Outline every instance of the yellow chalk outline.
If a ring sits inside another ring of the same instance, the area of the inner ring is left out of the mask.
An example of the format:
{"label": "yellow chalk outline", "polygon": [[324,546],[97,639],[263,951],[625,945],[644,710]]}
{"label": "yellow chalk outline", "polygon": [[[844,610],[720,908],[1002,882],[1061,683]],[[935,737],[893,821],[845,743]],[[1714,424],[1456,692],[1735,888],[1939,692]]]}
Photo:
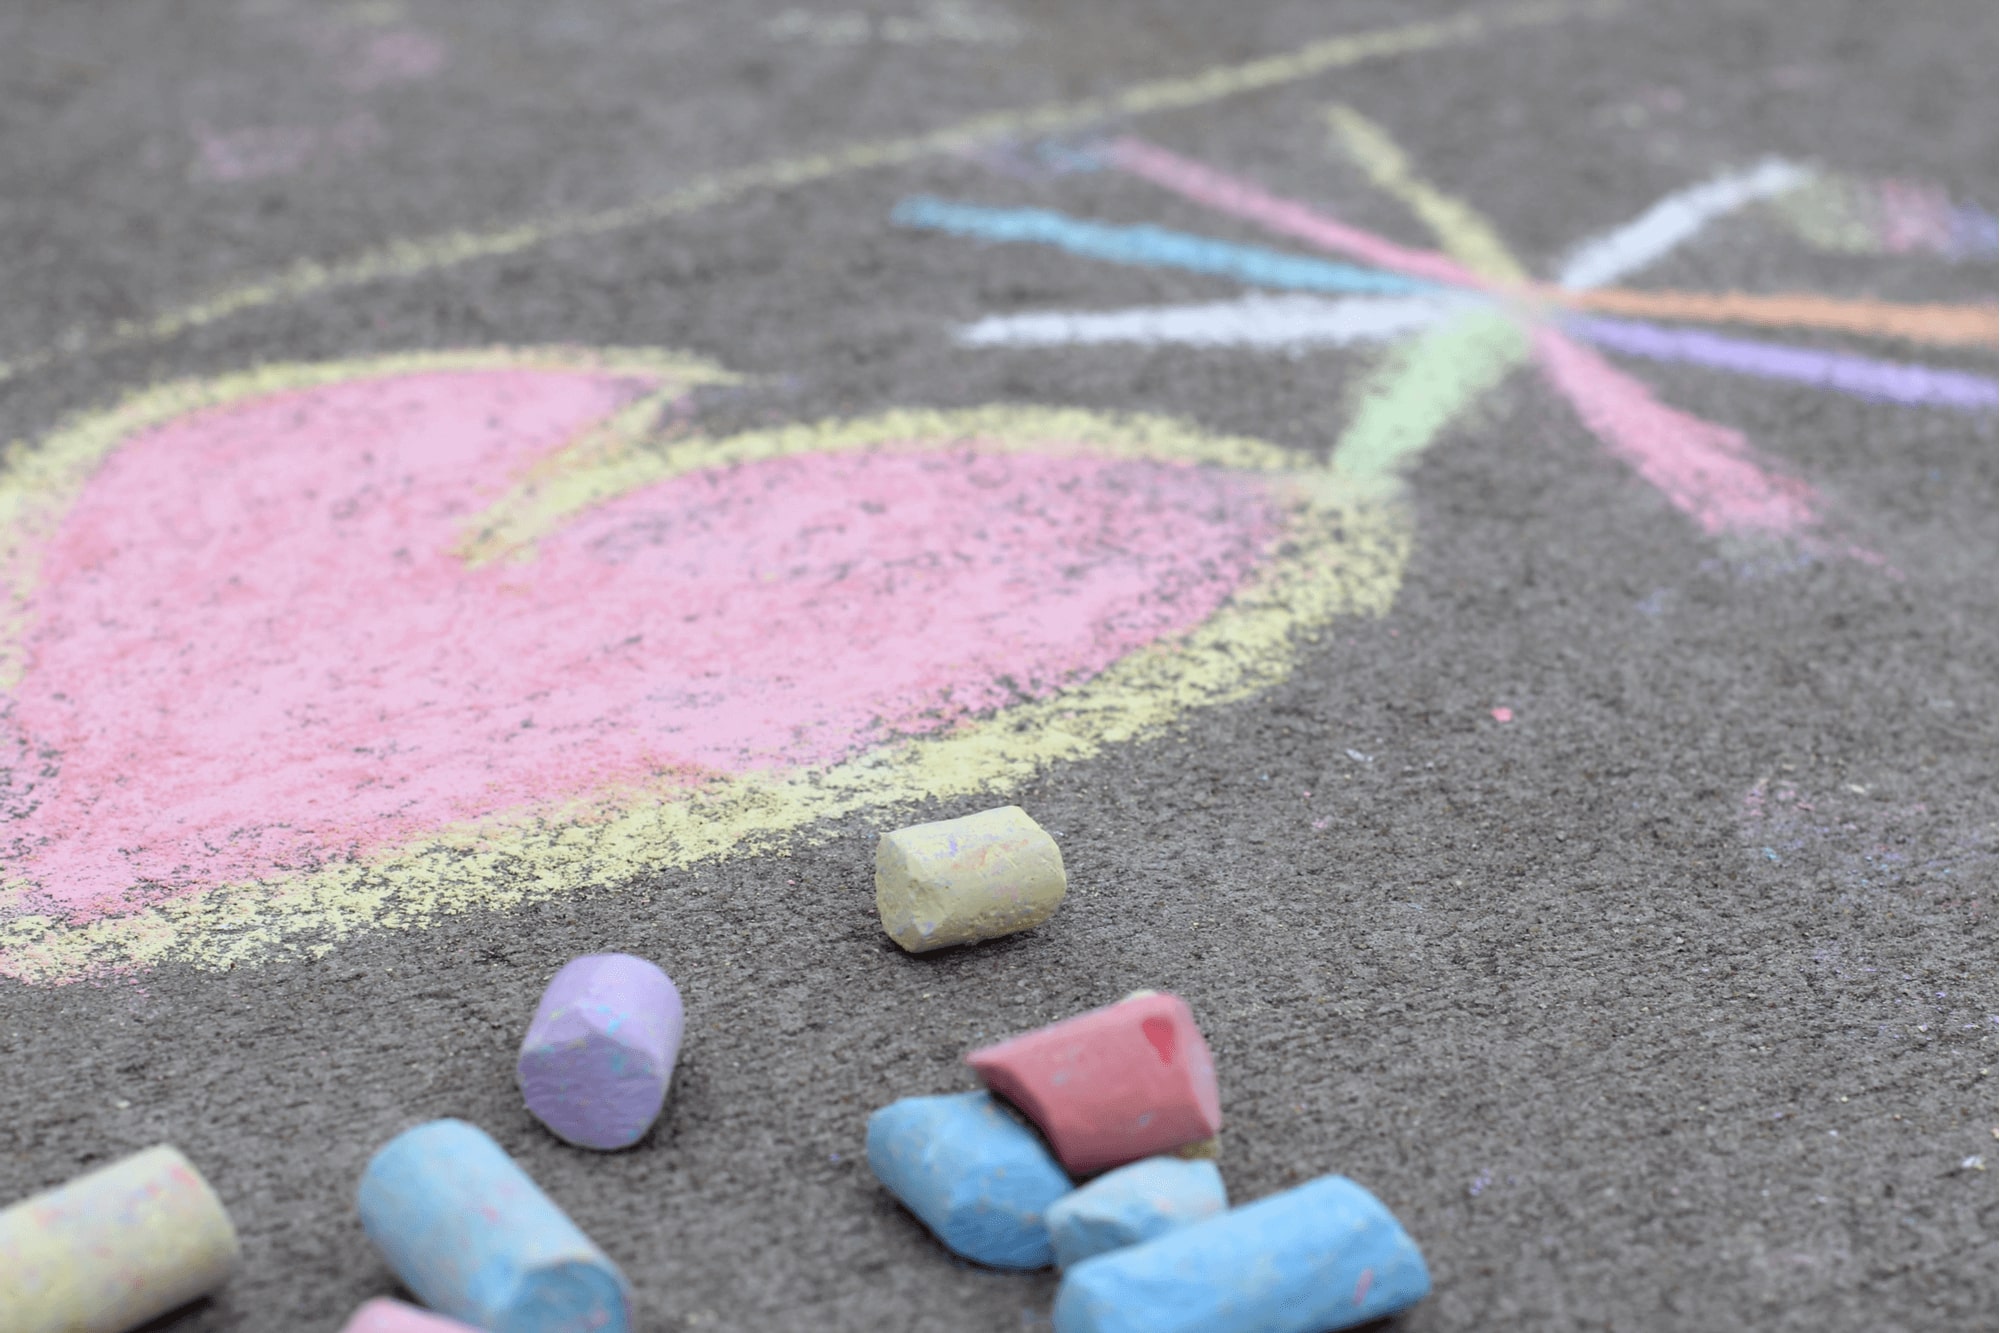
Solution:
{"label": "yellow chalk outline", "polygon": [[[520,540],[628,488],[691,471],[805,453],[955,439],[1017,450],[1051,443],[1097,455],[1171,460],[1269,473],[1291,519],[1268,563],[1216,613],[1188,634],[1135,651],[1083,685],[958,726],[947,734],[896,742],[826,768],[728,775],[691,788],[685,779],[665,779],[462,823],[363,859],[262,881],[218,886],[124,915],[72,926],[46,915],[19,915],[0,923],[0,974],[32,982],[61,982],[175,960],[214,970],[295,953],[321,954],[358,929],[413,929],[448,914],[518,905],[731,853],[764,851],[780,836],[861,810],[1010,789],[1053,763],[1075,761],[1162,730],[1189,709],[1242,700],[1287,676],[1296,661],[1297,639],[1339,615],[1388,611],[1410,552],[1412,521],[1398,494],[1369,479],[1344,479],[1264,440],[1212,434],[1173,418],[994,405],[959,411],[899,411],[727,436],[669,439],[653,450],[624,426],[610,449],[565,449],[577,466],[545,473],[542,490],[517,488],[500,505]],[[661,353],[538,349],[413,355],[265,368],[241,375],[156,389],[70,425],[8,475],[0,493],[0,519],[51,523],[106,454],[131,434],[183,413],[316,384],[439,368],[547,366],[625,369],[678,388],[730,378],[711,363]],[[17,879],[0,887],[0,906],[23,903],[29,886]]]}

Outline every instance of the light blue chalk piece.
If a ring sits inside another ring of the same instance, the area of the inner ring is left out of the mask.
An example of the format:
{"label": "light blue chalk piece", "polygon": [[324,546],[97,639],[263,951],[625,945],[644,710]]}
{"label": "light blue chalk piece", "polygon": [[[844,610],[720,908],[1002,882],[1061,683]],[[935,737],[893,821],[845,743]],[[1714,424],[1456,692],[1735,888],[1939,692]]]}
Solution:
{"label": "light blue chalk piece", "polygon": [[898,202],[890,217],[895,224],[989,241],[1043,244],[1080,256],[1128,266],[1175,269],[1226,277],[1255,286],[1284,290],[1342,293],[1403,294],[1436,291],[1436,284],[1395,274],[1147,225],[1125,226],[1099,223],[1048,210],[991,208],[917,196]]}
{"label": "light blue chalk piece", "polygon": [[1072,1190],[1072,1184],[1039,1137],[982,1091],[954,1095],[906,1098],[875,1111],[868,1122],[867,1149],[870,1165],[879,1180],[951,1250],[977,1262],[998,1268],[1031,1269],[1049,1266],[1053,1257],[1045,1216],[1050,1205]]}
{"label": "light blue chalk piece", "polygon": [[1172,1231],[1146,1242],[1084,1260],[1066,1272],[1054,1306],[1055,1333],[1331,1333],[1406,1309],[1429,1292],[1430,1278],[1417,1246],[1382,1204],[1360,1186],[1342,1177],[1328,1175],[1286,1192]]}
{"label": "light blue chalk piece", "polygon": [[1113,1170],[1055,1202],[1047,1211],[1047,1223],[1057,1264],[1065,1269],[1098,1254],[1136,1244],[1225,1211],[1228,1202],[1220,1173],[1212,1161],[1153,1157]]}
{"label": "light blue chalk piece", "polygon": [[487,1134],[464,1121],[445,1119],[423,1124],[398,1135],[376,1153],[360,1180],[358,1202],[364,1228],[409,1290],[435,1310],[493,1333],[628,1333],[630,1297],[624,1276]]}

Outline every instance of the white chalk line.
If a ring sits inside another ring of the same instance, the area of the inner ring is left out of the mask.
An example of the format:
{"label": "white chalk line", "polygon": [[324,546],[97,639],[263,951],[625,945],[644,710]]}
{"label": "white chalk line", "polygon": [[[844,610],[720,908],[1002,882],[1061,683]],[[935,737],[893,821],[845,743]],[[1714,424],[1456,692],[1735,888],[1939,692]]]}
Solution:
{"label": "white chalk line", "polygon": [[1391,339],[1434,326],[1448,317],[1486,302],[1474,294],[1440,294],[1415,297],[1339,298],[1257,293],[1228,301],[1129,308],[1112,312],[1052,311],[989,317],[960,328],[957,341],[968,346],[1035,347],[1118,343],[1207,347],[1278,348],[1343,345]]}
{"label": "white chalk line", "polygon": [[1805,183],[1813,173],[1797,164],[1774,158],[1745,170],[1732,172],[1666,196],[1630,222],[1581,244],[1561,268],[1556,281],[1564,289],[1579,290],[1608,285],[1651,265],[1704,230],[1711,223],[1751,203],[1789,191]]}

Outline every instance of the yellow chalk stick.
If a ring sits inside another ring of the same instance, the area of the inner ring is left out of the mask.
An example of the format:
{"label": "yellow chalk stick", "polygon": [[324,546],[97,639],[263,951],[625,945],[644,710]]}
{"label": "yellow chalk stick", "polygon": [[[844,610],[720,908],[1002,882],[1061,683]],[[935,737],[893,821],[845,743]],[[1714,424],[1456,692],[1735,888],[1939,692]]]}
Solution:
{"label": "yellow chalk stick", "polygon": [[1053,914],[1065,893],[1066,881],[1061,855],[1054,839],[1017,806],[1007,806],[952,820],[915,825],[882,835],[876,857],[877,908],[885,931],[906,951],[919,952],[989,939],[1039,926]]}
{"label": "yellow chalk stick", "polygon": [[155,1146],[0,1211],[0,1326],[8,1333],[123,1333],[217,1288],[228,1276],[238,1256],[238,1238],[222,1204],[192,1165],[173,1147]]}

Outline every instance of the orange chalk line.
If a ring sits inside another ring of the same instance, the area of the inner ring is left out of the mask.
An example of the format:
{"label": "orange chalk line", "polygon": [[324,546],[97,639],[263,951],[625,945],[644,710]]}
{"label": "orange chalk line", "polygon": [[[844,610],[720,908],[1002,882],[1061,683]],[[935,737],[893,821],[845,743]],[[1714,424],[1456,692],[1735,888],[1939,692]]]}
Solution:
{"label": "orange chalk line", "polygon": [[1910,304],[1835,298],[1806,294],[1703,293],[1605,288],[1584,290],[1545,288],[1537,293],[1545,299],[1569,307],[1673,321],[1715,322],[1814,329],[1946,346],[1993,346],[2000,335],[1995,306],[1928,303]]}

